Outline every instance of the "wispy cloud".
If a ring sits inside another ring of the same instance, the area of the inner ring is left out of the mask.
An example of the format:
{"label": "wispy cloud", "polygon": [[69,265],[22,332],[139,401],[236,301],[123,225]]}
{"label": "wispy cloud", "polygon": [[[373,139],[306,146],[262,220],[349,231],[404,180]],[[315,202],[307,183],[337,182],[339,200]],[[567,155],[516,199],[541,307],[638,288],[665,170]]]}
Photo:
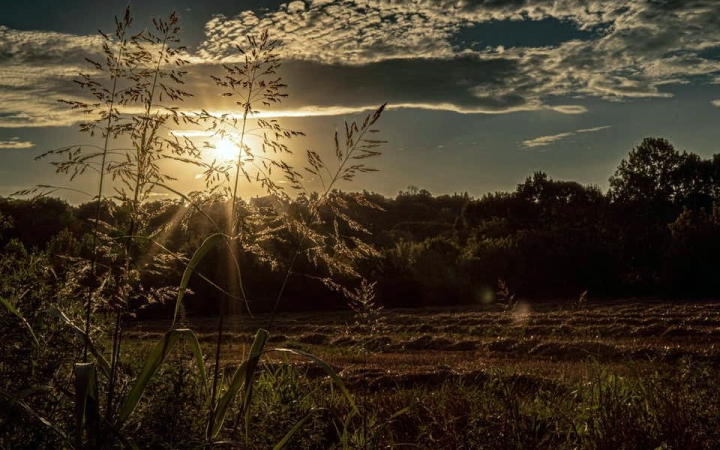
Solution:
{"label": "wispy cloud", "polygon": [[576,133],[570,132],[567,132],[554,135],[543,136],[529,140],[523,141],[522,146],[526,148],[533,148],[546,146],[560,140],[574,135]]}
{"label": "wispy cloud", "polygon": [[581,105],[557,105],[555,106],[549,106],[548,108],[557,112],[565,114],[583,114],[588,112],[587,108]]}
{"label": "wispy cloud", "polygon": [[591,128],[577,130],[575,133],[584,133],[595,132],[611,128],[613,127],[609,125],[607,126],[602,126]]}
{"label": "wispy cloud", "polygon": [[535,148],[547,146],[561,140],[583,133],[591,133],[611,128],[611,126],[602,126],[593,128],[581,129],[570,132],[566,132],[553,135],[543,136],[524,141],[520,144],[525,148]]}
{"label": "wispy cloud", "polygon": [[19,149],[25,149],[34,147],[36,145],[32,142],[28,141],[24,141],[18,140],[20,139],[16,137],[9,140],[3,141],[0,140],[0,149],[8,149],[12,150]]}

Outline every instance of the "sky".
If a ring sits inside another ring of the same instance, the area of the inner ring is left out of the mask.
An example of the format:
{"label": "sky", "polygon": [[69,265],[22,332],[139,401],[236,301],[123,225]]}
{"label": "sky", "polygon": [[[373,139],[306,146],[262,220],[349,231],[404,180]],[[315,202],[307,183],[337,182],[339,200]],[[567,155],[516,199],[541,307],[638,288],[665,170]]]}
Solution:
{"label": "sky", "polygon": [[[437,195],[465,192],[477,197],[487,192],[512,190],[534,171],[544,171],[552,178],[596,185],[605,190],[618,163],[645,137],[665,137],[678,148],[708,157],[719,151],[720,125],[720,3],[716,0],[381,0],[313,0],[284,2],[268,0],[148,0],[131,4],[137,29],[150,26],[152,17],[165,17],[177,10],[189,64],[186,89],[196,95],[182,108],[215,112],[237,112],[209,88],[211,75],[222,76],[222,65],[241,61],[234,44],[244,44],[246,35],[267,28],[280,45],[282,79],[288,84],[288,98],[270,112],[284,125],[308,134],[289,145],[298,154],[310,149],[333,154],[333,131],[387,102],[388,106],[380,121],[383,156],[372,164],[380,170],[341,188],[348,190],[366,189],[391,196],[413,184]],[[110,32],[128,4],[124,1],[59,0],[43,2],[30,0],[8,2],[0,16],[0,196],[40,184],[68,185],[66,178],[55,176],[51,165],[33,158],[48,149],[84,142],[77,125],[84,118],[56,100],[82,94],[72,80],[91,69],[85,58],[99,58],[102,41],[97,29]],[[88,200],[71,190],[60,194],[73,202]],[[72,186],[80,190],[96,182],[90,175]]]}

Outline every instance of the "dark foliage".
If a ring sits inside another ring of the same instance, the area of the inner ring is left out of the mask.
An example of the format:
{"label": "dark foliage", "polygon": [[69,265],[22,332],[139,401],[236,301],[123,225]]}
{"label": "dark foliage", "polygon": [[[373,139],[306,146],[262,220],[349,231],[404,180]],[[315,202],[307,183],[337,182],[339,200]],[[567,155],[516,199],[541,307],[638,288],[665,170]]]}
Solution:
{"label": "dark foliage", "polygon": [[[591,296],[652,295],[683,297],[705,297],[715,295],[719,286],[714,274],[719,270],[720,230],[720,156],[704,159],[693,153],[679,152],[667,140],[648,138],[632,151],[612,175],[607,195],[598,188],[569,181],[553,180],[540,171],[527,178],[514,192],[498,192],[474,199],[466,194],[436,196],[413,185],[393,199],[364,191],[363,196],[379,208],[349,207],[348,216],[371,231],[370,242],[381,252],[361,265],[362,276],[377,281],[378,302],[387,306],[405,306],[468,303],[486,300],[496,289],[500,278],[522,298],[575,297],[586,288]],[[73,207],[58,199],[46,198],[31,201],[0,199],[4,228],[0,236],[0,248],[14,239],[26,248],[46,251],[52,257],[57,254],[78,255],[87,239],[94,210],[88,203]],[[327,274],[300,254],[287,285],[287,309],[331,309],[345,306],[339,294],[327,291],[321,281]],[[282,265],[270,264],[238,249],[246,276],[254,281],[247,295],[254,311],[268,310],[284,272]],[[197,246],[208,231],[201,228],[207,221],[198,213],[177,227],[165,231],[163,245],[181,253]],[[198,278],[192,287],[196,294],[188,303],[189,314],[215,314],[213,296],[221,295],[209,284]],[[150,228],[161,229],[181,206],[149,202],[143,207]],[[101,210],[101,220],[119,229],[129,220],[129,205],[115,205]],[[277,261],[290,260],[295,248],[292,235],[278,238],[273,248]],[[223,271],[217,270],[222,254],[207,257],[199,270],[221,286]],[[289,203],[294,215],[308,215],[306,196]],[[223,224],[224,204],[208,205],[204,211]],[[154,275],[164,284],[180,277],[180,263],[171,272]],[[352,205],[356,194],[334,191],[336,197]],[[351,237],[355,231],[343,225],[340,233]],[[320,216],[332,214],[321,209]],[[162,315],[161,306],[153,310]]]}

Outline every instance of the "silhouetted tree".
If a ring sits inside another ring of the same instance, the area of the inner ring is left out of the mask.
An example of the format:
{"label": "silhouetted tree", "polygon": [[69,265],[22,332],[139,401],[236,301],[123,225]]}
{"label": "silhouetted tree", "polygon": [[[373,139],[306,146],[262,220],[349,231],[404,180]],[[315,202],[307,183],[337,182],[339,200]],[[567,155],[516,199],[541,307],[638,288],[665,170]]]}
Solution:
{"label": "silhouetted tree", "polygon": [[610,189],[608,194],[613,201],[623,203],[646,202],[658,202],[673,201],[680,190],[678,175],[686,155],[681,154],[667,140],[660,138],[645,138],[642,143],[632,150],[627,159],[623,159],[610,180]]}

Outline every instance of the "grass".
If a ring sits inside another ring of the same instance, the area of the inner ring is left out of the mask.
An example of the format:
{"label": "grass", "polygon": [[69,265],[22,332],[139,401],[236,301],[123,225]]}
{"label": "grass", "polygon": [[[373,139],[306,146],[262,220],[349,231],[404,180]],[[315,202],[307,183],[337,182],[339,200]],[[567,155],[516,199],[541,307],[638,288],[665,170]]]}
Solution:
{"label": "grass", "polygon": [[[359,348],[356,343],[376,335],[367,328],[356,326],[353,312],[282,314],[276,318],[275,333],[284,337],[284,345],[301,347],[322,358],[336,370],[355,397],[364,422],[354,424],[356,433],[366,433],[364,442],[356,436],[355,448],[566,449],[713,449],[720,438],[720,385],[720,350],[715,342],[720,311],[717,303],[652,303],[624,301],[586,304],[583,311],[551,304],[535,305],[522,322],[509,318],[503,304],[467,308],[416,310],[382,310],[384,345],[375,349]],[[311,410],[324,411],[309,420],[294,442],[294,448],[343,448],[335,427],[323,428],[325,421],[337,422],[343,413],[340,402],[328,389],[323,372],[301,360],[270,356],[261,370],[267,403],[277,408],[264,421],[289,421],[282,411],[298,420]],[[248,348],[253,321],[232,319],[226,324],[232,336],[223,345],[226,354],[240,354]],[[211,334],[212,320],[189,319],[199,335]],[[161,322],[137,324],[146,332],[164,327]],[[491,327],[495,333],[471,333],[479,327]],[[649,328],[658,331],[653,334],[643,332]]]}

